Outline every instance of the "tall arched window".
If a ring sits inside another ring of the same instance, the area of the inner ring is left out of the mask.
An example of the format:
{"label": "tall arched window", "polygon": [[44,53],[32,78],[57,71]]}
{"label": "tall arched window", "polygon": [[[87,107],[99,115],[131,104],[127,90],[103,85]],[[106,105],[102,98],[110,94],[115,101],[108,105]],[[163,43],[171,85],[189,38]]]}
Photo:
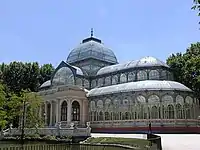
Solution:
{"label": "tall arched window", "polygon": [[113,114],[114,118],[113,116],[114,120],[119,120],[119,113],[118,112],[114,112]]}
{"label": "tall arched window", "polygon": [[109,112],[105,112],[105,120],[110,120],[110,116]]}
{"label": "tall arched window", "polygon": [[153,119],[157,119],[158,117],[158,111],[156,106],[153,106],[151,109],[151,118]]}
{"label": "tall arched window", "polygon": [[97,112],[95,110],[94,115],[94,121],[97,121]]}
{"label": "tall arched window", "polygon": [[75,100],[72,104],[72,121],[80,121],[80,104],[76,101]]}
{"label": "tall arched window", "polygon": [[125,120],[129,120],[130,118],[130,113],[129,112],[125,112]]}
{"label": "tall arched window", "polygon": [[182,110],[182,106],[180,104],[176,104],[176,115],[177,119],[183,119]]}
{"label": "tall arched window", "polygon": [[99,121],[103,121],[103,112],[100,112],[99,115]]}
{"label": "tall arched window", "polygon": [[67,121],[67,103],[68,102],[64,101],[61,106],[61,121]]}
{"label": "tall arched window", "polygon": [[191,117],[190,109],[190,105],[187,103],[185,103],[185,115],[186,119],[190,119]]}
{"label": "tall arched window", "polygon": [[168,115],[167,119],[174,119],[174,109],[173,105],[168,105]]}

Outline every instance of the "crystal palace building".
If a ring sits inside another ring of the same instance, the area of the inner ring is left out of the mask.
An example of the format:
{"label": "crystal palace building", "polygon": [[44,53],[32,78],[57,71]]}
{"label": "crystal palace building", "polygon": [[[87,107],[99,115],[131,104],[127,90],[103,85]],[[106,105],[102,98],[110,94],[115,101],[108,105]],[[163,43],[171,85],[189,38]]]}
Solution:
{"label": "crystal palace building", "polygon": [[105,46],[100,39],[94,37],[92,32],[91,37],[85,39],[75,48],[69,54],[67,60],[60,63],[52,75],[51,80],[47,81],[40,86],[39,94],[43,97],[44,103],[42,111],[44,115],[46,125],[53,127],[59,122],[65,127],[70,126],[71,123],[83,128],[89,121],[93,132],[148,132],[149,128],[149,124],[151,124],[151,131],[159,133],[178,133],[182,132],[195,133],[200,132],[200,121],[198,117],[200,115],[199,102],[195,97],[193,91],[184,85],[180,83],[173,81],[173,74],[169,66],[165,63],[156,58],[148,56],[140,59],[127,62],[122,64],[118,62],[116,57],[113,51]]}

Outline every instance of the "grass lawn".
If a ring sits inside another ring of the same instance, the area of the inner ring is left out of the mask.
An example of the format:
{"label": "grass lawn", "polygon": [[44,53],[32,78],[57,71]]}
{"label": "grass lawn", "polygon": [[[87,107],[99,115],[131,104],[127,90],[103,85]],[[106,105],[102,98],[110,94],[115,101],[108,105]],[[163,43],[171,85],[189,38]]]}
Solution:
{"label": "grass lawn", "polygon": [[109,144],[116,144],[125,145],[141,148],[141,149],[145,147],[147,147],[145,146],[150,144],[150,142],[148,140],[144,139],[128,138],[123,138],[107,137],[99,137],[97,138],[89,138],[86,143],[92,143],[90,144],[94,143]]}

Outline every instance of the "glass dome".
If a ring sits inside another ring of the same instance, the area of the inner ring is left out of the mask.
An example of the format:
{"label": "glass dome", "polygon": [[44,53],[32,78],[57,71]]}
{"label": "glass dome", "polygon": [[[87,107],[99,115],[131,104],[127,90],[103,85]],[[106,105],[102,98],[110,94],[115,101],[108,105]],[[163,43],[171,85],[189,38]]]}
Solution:
{"label": "glass dome", "polygon": [[115,64],[117,63],[117,59],[115,55],[111,49],[105,47],[99,39],[93,37],[89,37],[91,38],[84,39],[80,45],[71,51],[67,59],[68,64],[69,63],[74,63],[83,60],[91,58],[99,60],[113,64]]}

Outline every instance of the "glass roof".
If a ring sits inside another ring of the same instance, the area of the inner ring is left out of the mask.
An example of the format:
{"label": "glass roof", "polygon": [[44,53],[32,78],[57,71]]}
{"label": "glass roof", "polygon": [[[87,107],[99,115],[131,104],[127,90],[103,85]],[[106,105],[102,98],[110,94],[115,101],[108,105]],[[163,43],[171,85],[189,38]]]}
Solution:
{"label": "glass roof", "polygon": [[108,66],[105,67],[100,69],[97,73],[97,75],[98,75],[114,72],[121,70],[130,69],[128,68],[144,67],[162,66],[169,68],[169,66],[165,63],[158,59],[150,56],[146,56],[148,57],[144,57],[139,60],[130,61],[126,63],[114,65]]}
{"label": "glass roof", "polygon": [[67,59],[68,64],[69,63],[72,63],[83,60],[89,58],[93,58],[104,61],[112,63],[117,63],[117,59],[115,55],[111,49],[105,47],[101,42],[101,40],[92,37],[90,38],[84,39],[82,43],[77,47],[71,51]]}
{"label": "glass roof", "polygon": [[82,71],[79,67],[73,66],[72,67],[76,69],[76,74],[80,75],[84,75]]}
{"label": "glass roof", "polygon": [[180,83],[173,81],[168,81],[150,80],[146,80],[144,81],[132,82],[121,84],[104,87],[98,88],[93,89],[89,91],[87,95],[88,97],[93,96],[95,96],[109,94],[122,92],[137,91],[154,90],[172,90],[187,91],[191,92],[193,91],[184,85]]}
{"label": "glass roof", "polygon": [[47,81],[43,83],[40,87],[41,88],[51,86],[51,80],[47,80]]}

